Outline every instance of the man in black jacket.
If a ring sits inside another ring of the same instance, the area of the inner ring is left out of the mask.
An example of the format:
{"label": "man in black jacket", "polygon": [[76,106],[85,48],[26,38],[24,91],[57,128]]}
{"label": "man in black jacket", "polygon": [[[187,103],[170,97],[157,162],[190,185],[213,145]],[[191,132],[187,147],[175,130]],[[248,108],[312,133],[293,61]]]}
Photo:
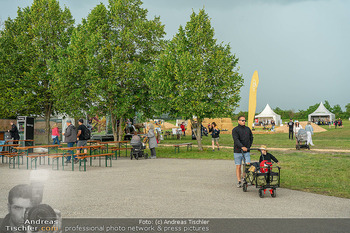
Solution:
{"label": "man in black jacket", "polygon": [[9,130],[7,131],[11,133],[11,138],[14,140],[20,140],[19,132],[17,127],[12,121],[10,122],[11,126],[11,130]]}
{"label": "man in black jacket", "polygon": [[243,159],[242,151],[243,153],[245,158],[245,162],[250,165],[250,148],[253,142],[253,135],[249,127],[245,126],[245,124],[246,120],[244,116],[239,116],[238,121],[238,126],[233,129],[232,131],[232,135],[234,142],[234,157],[236,168],[236,174],[238,182],[237,186],[238,188],[242,187],[241,178],[241,166]]}
{"label": "man in black jacket", "polygon": [[288,125],[289,129],[289,139],[292,139],[293,141],[293,137],[294,131],[293,133],[294,127],[294,123],[292,119],[290,119],[290,120],[287,125]]}

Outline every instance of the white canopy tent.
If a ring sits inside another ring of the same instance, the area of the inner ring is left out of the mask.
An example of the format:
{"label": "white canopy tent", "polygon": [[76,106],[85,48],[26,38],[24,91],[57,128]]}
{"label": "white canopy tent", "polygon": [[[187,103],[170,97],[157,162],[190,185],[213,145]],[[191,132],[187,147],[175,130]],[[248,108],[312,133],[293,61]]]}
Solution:
{"label": "white canopy tent", "polygon": [[326,121],[334,121],[335,119],[335,114],[331,113],[324,105],[323,102],[321,102],[318,108],[312,113],[308,115],[308,121],[319,121],[317,120]]}
{"label": "white canopy tent", "polygon": [[255,118],[257,118],[259,122],[265,122],[270,123],[272,119],[274,121],[276,125],[280,125],[281,120],[281,116],[277,114],[273,111],[269,105],[268,103],[265,108],[260,114],[255,116]]}

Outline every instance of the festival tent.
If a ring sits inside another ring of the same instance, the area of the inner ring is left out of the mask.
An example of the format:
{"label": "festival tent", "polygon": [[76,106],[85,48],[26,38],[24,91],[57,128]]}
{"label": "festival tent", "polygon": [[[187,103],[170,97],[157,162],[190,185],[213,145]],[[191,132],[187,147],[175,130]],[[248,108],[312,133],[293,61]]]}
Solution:
{"label": "festival tent", "polygon": [[335,119],[335,114],[332,113],[327,109],[326,108],[322,102],[321,102],[318,108],[312,113],[308,115],[308,121],[319,121],[317,120],[326,121],[334,121]]}
{"label": "festival tent", "polygon": [[273,111],[269,105],[268,103],[265,108],[260,114],[255,116],[256,119],[258,119],[258,122],[265,122],[270,123],[273,119],[276,125],[276,126],[280,124],[281,120],[281,116],[277,114]]}

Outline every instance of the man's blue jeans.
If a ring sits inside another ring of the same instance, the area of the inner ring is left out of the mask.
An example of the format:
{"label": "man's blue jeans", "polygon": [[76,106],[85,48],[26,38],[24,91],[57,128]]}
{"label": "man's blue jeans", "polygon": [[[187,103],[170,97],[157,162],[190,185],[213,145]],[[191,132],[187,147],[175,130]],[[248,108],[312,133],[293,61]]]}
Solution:
{"label": "man's blue jeans", "polygon": [[[75,142],[68,142],[67,145],[67,147],[73,147]],[[67,151],[72,154],[73,158],[75,159],[74,155],[73,157],[74,151],[73,150],[69,150],[71,151]],[[67,159],[67,161],[70,161],[71,160],[71,156],[68,156]]]}

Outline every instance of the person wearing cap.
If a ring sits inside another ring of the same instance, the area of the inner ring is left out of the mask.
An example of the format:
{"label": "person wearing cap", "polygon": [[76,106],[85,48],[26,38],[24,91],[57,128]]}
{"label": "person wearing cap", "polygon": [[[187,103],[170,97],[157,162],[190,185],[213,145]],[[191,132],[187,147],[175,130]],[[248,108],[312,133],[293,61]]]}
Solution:
{"label": "person wearing cap", "polygon": [[238,188],[242,187],[241,178],[241,165],[243,160],[243,156],[244,154],[245,162],[250,165],[250,148],[253,142],[253,135],[249,127],[245,126],[245,122],[246,122],[245,116],[239,116],[238,119],[238,126],[233,129],[232,131],[232,135],[234,142],[234,157],[236,168],[236,174],[238,182],[237,186]]}
{"label": "person wearing cap", "polygon": [[[77,138],[77,147],[87,146],[87,139],[84,138],[84,137],[86,130],[90,130],[83,124],[84,122],[84,120],[83,119],[79,119],[78,121],[79,127],[78,125]],[[84,151],[85,155],[87,152],[87,148],[85,148]],[[80,153],[81,151],[82,150],[78,150],[77,153]]]}
{"label": "person wearing cap", "polygon": [[[67,126],[65,130],[66,131],[62,133],[65,138],[65,142],[67,143],[67,147],[73,147],[75,142],[76,142],[77,138],[77,134],[76,129],[74,125],[72,125],[72,121],[71,120],[67,120],[66,122]],[[71,156],[68,156],[66,162],[66,163],[70,163],[71,161]],[[73,151],[69,151],[69,154],[70,152],[73,156]]]}
{"label": "person wearing cap", "polygon": [[293,141],[293,135],[294,123],[292,119],[291,118],[287,125],[289,128],[289,139],[292,139]]}
{"label": "person wearing cap", "polygon": [[261,151],[261,155],[259,159],[259,164],[264,160],[268,160],[266,161],[271,162],[271,160],[277,163],[278,164],[280,164],[276,157],[275,157],[271,154],[267,152],[267,147],[264,145],[263,145],[258,149]]}

